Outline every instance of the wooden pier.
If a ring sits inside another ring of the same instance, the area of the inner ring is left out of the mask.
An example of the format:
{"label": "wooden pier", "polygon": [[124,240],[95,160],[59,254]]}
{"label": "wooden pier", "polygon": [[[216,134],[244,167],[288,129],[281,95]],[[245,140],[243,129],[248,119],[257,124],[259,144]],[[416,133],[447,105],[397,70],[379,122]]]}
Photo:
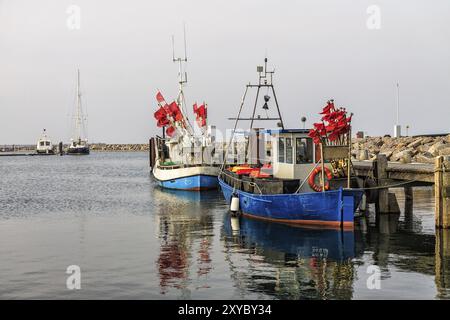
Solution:
{"label": "wooden pier", "polygon": [[398,206],[394,194],[389,194],[389,188],[400,187],[404,187],[406,200],[412,203],[412,188],[416,186],[423,186],[430,185],[434,186],[435,194],[435,215],[437,228],[450,228],[450,161],[442,156],[436,157],[435,164],[409,163],[388,162],[385,155],[379,154],[375,160],[357,161],[353,161],[353,168],[361,187],[367,188],[369,194],[371,193],[376,195],[369,196],[370,202],[374,202],[380,212],[385,213],[398,211]]}

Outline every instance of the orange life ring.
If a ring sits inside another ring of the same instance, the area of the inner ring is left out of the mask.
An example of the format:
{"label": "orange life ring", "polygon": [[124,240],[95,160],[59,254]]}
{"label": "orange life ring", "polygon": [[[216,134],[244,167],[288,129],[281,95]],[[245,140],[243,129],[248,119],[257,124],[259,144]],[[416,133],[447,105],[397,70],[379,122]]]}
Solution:
{"label": "orange life ring", "polygon": [[[310,186],[314,191],[318,192],[322,191],[322,187],[320,184],[316,184],[315,181],[316,175],[322,171],[321,168],[317,167],[316,167],[310,176],[308,182]],[[327,179],[325,182],[325,190],[329,190],[330,186],[330,184],[329,182],[332,178],[333,177],[331,172],[326,166],[324,169],[325,175]]]}

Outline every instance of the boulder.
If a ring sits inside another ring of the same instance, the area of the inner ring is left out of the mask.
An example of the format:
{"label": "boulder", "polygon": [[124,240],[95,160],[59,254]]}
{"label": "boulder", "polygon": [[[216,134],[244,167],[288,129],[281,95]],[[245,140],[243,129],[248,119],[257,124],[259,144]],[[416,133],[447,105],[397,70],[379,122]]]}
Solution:
{"label": "boulder", "polygon": [[450,143],[448,146],[443,148],[439,149],[438,153],[440,154],[438,155],[445,156],[449,156],[450,154]]}
{"label": "boulder", "polygon": [[380,154],[384,154],[386,157],[388,161],[389,161],[393,153],[392,151],[383,151],[385,152],[380,152]]}
{"label": "boulder", "polygon": [[412,159],[412,152],[407,150],[405,150],[401,157],[399,158],[401,159],[399,159],[401,163],[411,163]]}
{"label": "boulder", "polygon": [[450,134],[446,136],[444,140],[446,143],[450,143]]}
{"label": "boulder", "polygon": [[422,140],[424,139],[421,138],[419,138],[411,142],[407,145],[407,148],[415,148],[421,145],[422,144]]}
{"label": "boulder", "polygon": [[410,158],[412,155],[412,150],[408,149],[406,150],[400,151],[393,154],[391,158],[391,161],[398,161],[400,160],[404,157]]}
{"label": "boulder", "polygon": [[369,154],[367,149],[363,149],[365,150],[360,150],[359,156],[358,160],[368,160],[369,158]]}
{"label": "boulder", "polygon": [[419,154],[415,156],[415,161],[422,163],[434,163],[435,161],[435,159],[432,154],[425,152],[427,153],[422,154]]}
{"label": "boulder", "polygon": [[439,155],[439,150],[443,149],[443,148],[447,147],[446,144],[440,141],[431,146],[427,151],[435,156]]}

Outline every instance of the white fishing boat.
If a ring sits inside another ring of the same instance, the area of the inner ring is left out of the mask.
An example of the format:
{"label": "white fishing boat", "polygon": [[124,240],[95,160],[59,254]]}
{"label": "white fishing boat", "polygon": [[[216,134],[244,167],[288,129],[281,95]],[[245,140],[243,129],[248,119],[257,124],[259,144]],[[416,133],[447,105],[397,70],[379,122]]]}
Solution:
{"label": "white fishing boat", "polygon": [[46,129],[43,129],[43,132],[37,143],[36,148],[36,153],[39,154],[54,154],[53,145],[50,139],[47,134]]}
{"label": "white fishing boat", "polygon": [[173,61],[179,63],[179,90],[177,98],[169,104],[165,100],[160,91],[157,92],[156,97],[158,104],[158,109],[154,114],[157,124],[163,131],[162,136],[156,136],[150,140],[150,164],[152,168],[152,174],[160,186],[164,188],[197,191],[218,188],[219,161],[213,157],[215,140],[215,127],[207,125],[207,103],[202,103],[201,105],[193,104],[193,111],[196,117],[197,134],[187,116],[185,99],[183,87],[187,82],[187,74],[183,68],[183,63],[187,63],[186,50],[184,58],[176,58],[173,54]]}
{"label": "white fishing boat", "polygon": [[86,124],[85,126],[86,117],[83,113],[81,100],[80,83],[80,72],[78,69],[77,76],[77,87],[76,100],[75,111],[73,115],[74,124],[74,128],[69,146],[67,150],[67,154],[80,155],[85,154],[89,154],[90,151],[89,148],[88,140],[86,136]]}

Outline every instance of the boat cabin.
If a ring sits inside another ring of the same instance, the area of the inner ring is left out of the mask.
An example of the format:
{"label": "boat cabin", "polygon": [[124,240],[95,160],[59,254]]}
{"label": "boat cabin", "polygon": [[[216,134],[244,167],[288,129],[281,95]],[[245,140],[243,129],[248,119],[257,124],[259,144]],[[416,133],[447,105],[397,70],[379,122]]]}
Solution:
{"label": "boat cabin", "polygon": [[273,175],[275,178],[286,179],[301,179],[307,177],[313,166],[320,157],[320,153],[316,156],[316,149],[312,139],[308,136],[309,130],[305,129],[281,129],[279,130],[266,130],[265,132],[270,135],[272,149],[271,154],[273,170]]}
{"label": "boat cabin", "polygon": [[52,153],[53,151],[53,146],[51,141],[48,137],[45,129],[44,128],[43,132],[36,145],[36,152],[39,153]]}

